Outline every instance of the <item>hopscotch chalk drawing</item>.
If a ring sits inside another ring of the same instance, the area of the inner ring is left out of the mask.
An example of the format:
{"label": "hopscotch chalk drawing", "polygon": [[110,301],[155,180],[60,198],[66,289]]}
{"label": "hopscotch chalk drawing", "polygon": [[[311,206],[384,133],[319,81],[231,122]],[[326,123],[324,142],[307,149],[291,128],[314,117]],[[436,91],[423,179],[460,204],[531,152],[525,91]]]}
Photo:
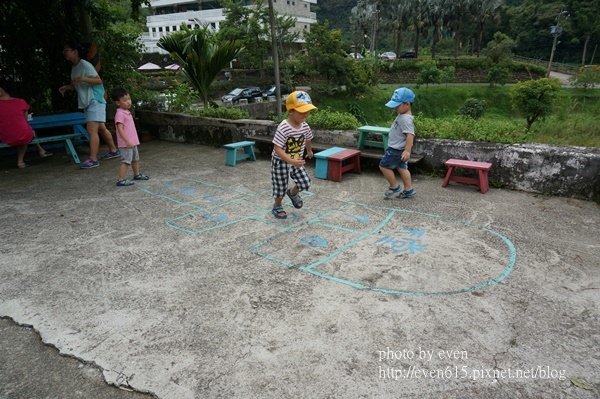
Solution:
{"label": "hopscotch chalk drawing", "polygon": [[173,205],[174,216],[165,222],[168,227],[193,236],[218,233],[219,237],[241,233],[253,226],[259,233],[253,233],[254,241],[247,249],[250,253],[276,264],[308,273],[326,280],[358,289],[393,295],[415,296],[448,295],[482,290],[504,281],[511,273],[516,263],[517,251],[510,238],[493,229],[425,212],[345,202],[333,203],[328,198],[327,209],[309,192],[304,193],[305,205],[301,212],[290,211],[286,220],[274,220],[270,214],[270,190],[257,193],[243,187],[228,188],[206,181],[191,179],[181,179],[162,182],[156,180],[140,191]]}

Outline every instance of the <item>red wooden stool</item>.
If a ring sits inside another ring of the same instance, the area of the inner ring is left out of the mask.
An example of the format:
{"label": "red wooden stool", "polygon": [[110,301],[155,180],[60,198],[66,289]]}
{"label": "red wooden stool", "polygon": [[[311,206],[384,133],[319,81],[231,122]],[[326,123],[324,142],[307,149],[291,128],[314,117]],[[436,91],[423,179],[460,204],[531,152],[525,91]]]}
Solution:
{"label": "red wooden stool", "polygon": [[360,173],[360,150],[346,149],[336,153],[327,157],[328,161],[328,179],[337,182],[342,182],[342,174],[347,172]]}
{"label": "red wooden stool", "polygon": [[[492,166],[492,163],[453,159],[448,159],[445,163],[448,169],[443,182],[442,187],[446,187],[450,181],[454,181],[460,183],[477,185],[482,193],[486,193],[489,189],[488,176],[488,172]],[[472,169],[477,171],[477,177],[473,177],[457,176],[453,175],[455,168]]]}

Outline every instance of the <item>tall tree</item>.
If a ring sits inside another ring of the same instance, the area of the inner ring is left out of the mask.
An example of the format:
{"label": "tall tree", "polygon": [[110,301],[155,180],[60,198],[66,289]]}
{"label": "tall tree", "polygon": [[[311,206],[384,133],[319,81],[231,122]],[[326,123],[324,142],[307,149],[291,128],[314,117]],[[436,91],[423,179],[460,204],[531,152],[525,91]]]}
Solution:
{"label": "tall tree", "polygon": [[359,44],[361,44],[363,50],[369,49],[372,50],[369,40],[372,26],[376,17],[376,6],[368,0],[358,0],[357,4],[351,11],[350,21],[354,34],[354,42],[355,52],[359,52]]}
{"label": "tall tree", "polygon": [[499,18],[499,14],[500,8],[504,2],[504,0],[482,0],[473,2],[474,19],[477,24],[477,48],[476,52],[478,56],[481,51],[484,31],[487,22]]}
{"label": "tall tree", "polygon": [[[70,67],[61,53],[64,44],[67,40],[90,41],[100,43],[103,62],[102,76],[109,74],[116,77],[133,58],[139,58],[136,39],[141,31],[141,27],[136,28],[132,25],[123,28],[124,24],[131,24],[133,12],[132,6],[138,7],[143,1],[121,0],[117,1],[97,0],[28,0],[25,8],[22,0],[0,0],[0,41],[2,49],[0,53],[0,71],[22,84],[20,95],[28,99],[38,112],[45,111],[71,109],[73,102],[60,96],[56,89],[68,79]],[[110,34],[110,40],[104,40],[101,34]]]}
{"label": "tall tree", "polygon": [[242,43],[242,46],[248,50],[241,53],[239,59],[242,64],[249,68],[263,68],[265,60],[269,53],[270,45],[270,36],[268,8],[264,7],[262,0],[257,1],[254,7],[246,7],[246,2],[243,0],[223,0],[225,19],[220,25],[218,36],[226,40],[236,40]]}
{"label": "tall tree", "polygon": [[432,28],[431,53],[433,59],[436,55],[436,45],[441,41],[442,35],[442,29],[444,20],[444,16],[446,15],[449,0],[428,0],[427,5],[427,13],[429,17],[429,21]]}
{"label": "tall tree", "polygon": [[393,4],[390,15],[391,17],[391,26],[393,27],[394,41],[394,46],[396,54],[401,54],[402,38],[402,33],[408,26],[410,17],[412,0],[398,0],[394,7]]}
{"label": "tall tree", "polygon": [[600,17],[598,13],[598,5],[597,1],[591,0],[570,0],[567,4],[567,9],[570,13],[570,17],[573,23],[571,25],[575,30],[574,34],[577,38],[577,41],[584,41],[581,57],[581,66],[586,64],[588,48],[591,40],[594,38],[596,39],[596,46],[600,38]]}
{"label": "tall tree", "polygon": [[447,15],[448,21],[454,40],[454,57],[458,58],[459,49],[463,44],[462,42],[465,25],[471,21],[470,12],[470,8],[475,0],[455,0],[450,2],[449,12]]}

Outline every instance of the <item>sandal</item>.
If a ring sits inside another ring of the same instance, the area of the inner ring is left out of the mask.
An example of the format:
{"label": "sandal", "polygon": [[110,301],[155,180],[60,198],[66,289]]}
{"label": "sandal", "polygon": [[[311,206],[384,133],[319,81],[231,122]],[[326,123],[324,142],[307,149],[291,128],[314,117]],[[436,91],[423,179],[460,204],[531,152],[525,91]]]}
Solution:
{"label": "sandal", "polygon": [[121,187],[134,185],[134,182],[131,181],[127,179],[123,179],[125,180],[121,180],[117,181],[116,186],[117,186]]}
{"label": "sandal", "polygon": [[136,180],[149,180],[149,176],[145,175],[141,173],[138,173],[140,174],[134,176],[133,179]]}
{"label": "sandal", "polygon": [[282,206],[274,206],[272,209],[272,213],[276,219],[285,219],[287,218],[287,214],[284,210]]}
{"label": "sandal", "polygon": [[303,201],[299,194],[299,193],[292,195],[290,189],[288,189],[287,191],[286,189],[286,194],[290,199],[293,205],[296,209],[299,209],[303,207]]}

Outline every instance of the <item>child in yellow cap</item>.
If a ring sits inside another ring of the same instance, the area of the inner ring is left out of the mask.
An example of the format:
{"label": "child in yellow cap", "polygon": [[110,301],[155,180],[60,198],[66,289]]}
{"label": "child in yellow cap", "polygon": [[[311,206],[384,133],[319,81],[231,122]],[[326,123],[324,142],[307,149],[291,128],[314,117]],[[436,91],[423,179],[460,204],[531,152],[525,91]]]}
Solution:
{"label": "child in yellow cap", "polygon": [[[273,141],[274,146],[272,154],[271,171],[274,202],[272,212],[275,218],[284,219],[288,217],[282,206],[283,196],[287,195],[296,209],[302,208],[303,201],[299,194],[300,191],[309,189],[311,180],[304,166],[305,165],[304,154],[308,158],[313,158],[312,143],[313,133],[306,120],[310,112],[316,108],[312,103],[310,96],[305,91],[294,91],[286,98],[286,108],[288,112],[288,117],[278,125]],[[288,184],[290,175],[295,184],[293,188],[288,189]]]}

